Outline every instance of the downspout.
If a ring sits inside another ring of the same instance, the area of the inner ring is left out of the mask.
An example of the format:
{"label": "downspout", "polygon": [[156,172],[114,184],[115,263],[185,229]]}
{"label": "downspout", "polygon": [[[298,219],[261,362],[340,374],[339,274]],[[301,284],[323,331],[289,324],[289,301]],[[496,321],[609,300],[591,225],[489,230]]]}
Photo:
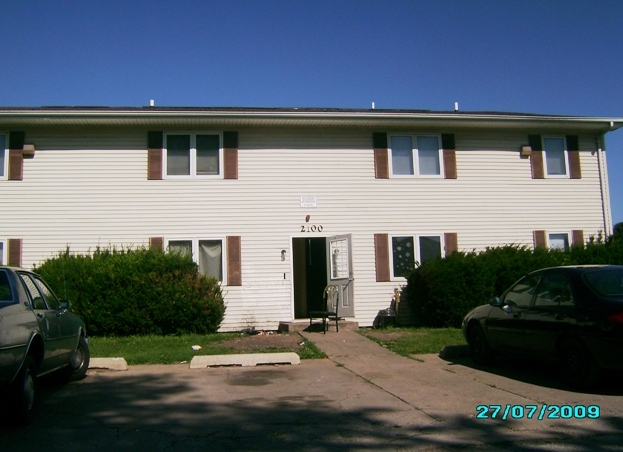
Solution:
{"label": "downspout", "polygon": [[596,138],[597,157],[600,179],[600,183],[602,203],[602,208],[604,224],[604,235],[607,237],[613,234],[613,229],[608,179],[605,149],[605,140],[603,134]]}

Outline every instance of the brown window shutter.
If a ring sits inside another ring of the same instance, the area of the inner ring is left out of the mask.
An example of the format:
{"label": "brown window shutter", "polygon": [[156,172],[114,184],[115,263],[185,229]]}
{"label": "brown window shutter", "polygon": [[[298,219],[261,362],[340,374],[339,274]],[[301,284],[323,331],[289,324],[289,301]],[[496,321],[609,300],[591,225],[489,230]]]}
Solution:
{"label": "brown window shutter", "polygon": [[541,135],[529,135],[528,139],[532,152],[530,158],[532,174],[532,179],[544,179],[544,168],[543,155],[542,142]]}
{"label": "brown window shutter", "polygon": [[386,282],[390,281],[390,273],[389,250],[389,238],[388,234],[374,234],[375,254],[376,278],[376,282]]}
{"label": "brown window shutter", "polygon": [[583,247],[584,245],[584,237],[583,230],[573,230],[572,233],[572,246],[578,246]]}
{"label": "brown window shutter", "polygon": [[380,179],[389,179],[389,155],[387,134],[383,132],[373,132],[374,165],[375,169],[375,178]]}
{"label": "brown window shutter", "polygon": [[149,248],[154,251],[164,252],[164,238],[162,237],[151,237],[149,240]]}
{"label": "brown window shutter", "polygon": [[8,239],[7,243],[8,247],[8,251],[7,255],[8,259],[8,265],[14,267],[22,267],[22,239]]}
{"label": "brown window shutter", "polygon": [[241,277],[241,236],[227,236],[227,286],[242,286]]}
{"label": "brown window shutter", "polygon": [[530,157],[532,176],[533,179],[544,179],[544,171],[543,152],[538,150],[537,152],[533,150]]}
{"label": "brown window shutter", "polygon": [[445,233],[444,235],[445,249],[445,256],[448,256],[452,254],[457,251],[458,251],[458,234],[456,233]]}
{"label": "brown window shutter", "polygon": [[19,181],[23,180],[23,151],[11,149],[9,152],[9,169],[8,180],[15,180]]}
{"label": "brown window shutter", "polygon": [[577,135],[567,135],[566,139],[567,143],[568,156],[570,172],[570,179],[581,179],[581,171],[579,145],[579,140]]}
{"label": "brown window shutter", "polygon": [[444,179],[457,179],[456,153],[456,151],[454,150],[443,149],[444,174]]}
{"label": "brown window shutter", "polygon": [[534,230],[533,233],[534,248],[542,247],[546,247],[547,246],[546,239],[546,231],[544,230]]}
{"label": "brown window shutter", "polygon": [[162,180],[163,165],[162,158],[163,153],[162,149],[148,149],[148,180]]}
{"label": "brown window shutter", "polygon": [[163,177],[162,173],[163,171],[163,131],[150,131],[148,134],[148,180],[161,180]]}
{"label": "brown window shutter", "polygon": [[238,132],[234,131],[223,132],[223,148],[224,170],[224,179],[238,179]]}

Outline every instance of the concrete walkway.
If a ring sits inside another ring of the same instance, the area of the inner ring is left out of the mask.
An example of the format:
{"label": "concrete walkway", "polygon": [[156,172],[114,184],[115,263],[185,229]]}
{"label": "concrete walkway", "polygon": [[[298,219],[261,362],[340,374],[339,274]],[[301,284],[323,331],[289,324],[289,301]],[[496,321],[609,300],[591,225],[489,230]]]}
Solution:
{"label": "concrete walkway", "polygon": [[[509,369],[505,364],[481,369],[473,366],[469,357],[446,361],[435,355],[418,355],[412,359],[397,355],[360,334],[349,330],[325,334],[302,332],[301,335],[314,343],[327,354],[330,360],[411,407],[420,415],[412,417],[413,422],[420,425],[423,434],[430,430],[436,444],[452,444],[493,445],[503,443],[519,444],[525,442],[551,443],[573,439],[594,444],[595,438],[615,437],[623,432],[623,408],[621,391],[615,394],[599,394],[575,392],[555,384],[557,373],[549,367],[543,374],[544,381],[537,381],[542,374],[537,370],[513,366]],[[544,419],[538,421],[538,412],[530,420],[525,413],[520,420],[508,415],[506,420],[501,419],[506,406],[517,407],[515,413],[526,410],[526,405],[536,405],[540,411],[545,403],[549,406],[600,405],[601,411],[600,419],[559,419],[547,419],[552,412],[546,409]],[[501,405],[502,409],[496,418],[482,419],[477,418],[479,405]],[[586,450],[580,447],[572,450]]]}

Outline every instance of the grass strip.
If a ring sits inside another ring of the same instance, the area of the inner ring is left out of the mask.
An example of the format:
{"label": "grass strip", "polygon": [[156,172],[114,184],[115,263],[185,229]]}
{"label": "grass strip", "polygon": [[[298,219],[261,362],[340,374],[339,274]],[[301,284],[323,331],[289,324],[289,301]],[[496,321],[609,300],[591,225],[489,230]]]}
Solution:
{"label": "grass strip", "polygon": [[[123,357],[129,365],[146,364],[168,364],[184,362],[189,362],[194,356],[241,353],[261,353],[296,352],[303,359],[312,359],[323,358],[327,356],[312,343],[305,340],[305,345],[295,349],[268,347],[261,349],[254,349],[253,352],[236,350],[232,348],[220,345],[224,341],[240,338],[240,333],[218,333],[209,335],[158,336],[154,335],[119,337],[93,337],[89,339],[91,357]],[[202,348],[196,351],[192,349],[192,345],[198,345]]]}
{"label": "grass strip", "polygon": [[360,329],[359,332],[363,335],[396,353],[403,356],[408,356],[418,354],[423,354],[438,353],[444,346],[457,345],[465,345],[466,343],[460,328],[417,328],[395,327],[388,327],[381,329]]}

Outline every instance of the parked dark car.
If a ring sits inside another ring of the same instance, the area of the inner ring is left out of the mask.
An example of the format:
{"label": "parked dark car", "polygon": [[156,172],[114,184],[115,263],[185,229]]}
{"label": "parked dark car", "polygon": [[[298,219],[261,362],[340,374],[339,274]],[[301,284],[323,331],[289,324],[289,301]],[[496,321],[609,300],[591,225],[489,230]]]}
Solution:
{"label": "parked dark car", "polygon": [[568,383],[580,387],[589,387],[597,383],[602,369],[623,369],[623,266],[571,266],[542,269],[528,274],[515,283],[500,297],[496,297],[487,305],[477,307],[465,316],[462,327],[474,361],[479,364],[487,363],[495,353],[511,357],[519,355],[558,361],[563,376]]}
{"label": "parked dark car", "polygon": [[85,376],[89,363],[90,355],[85,326],[80,318],[67,310],[70,305],[68,301],[60,301],[39,275],[22,269],[0,266],[0,385],[2,410],[11,409],[19,422],[29,422],[33,416],[33,410],[37,397],[37,377],[56,371],[68,379],[79,379]]}

